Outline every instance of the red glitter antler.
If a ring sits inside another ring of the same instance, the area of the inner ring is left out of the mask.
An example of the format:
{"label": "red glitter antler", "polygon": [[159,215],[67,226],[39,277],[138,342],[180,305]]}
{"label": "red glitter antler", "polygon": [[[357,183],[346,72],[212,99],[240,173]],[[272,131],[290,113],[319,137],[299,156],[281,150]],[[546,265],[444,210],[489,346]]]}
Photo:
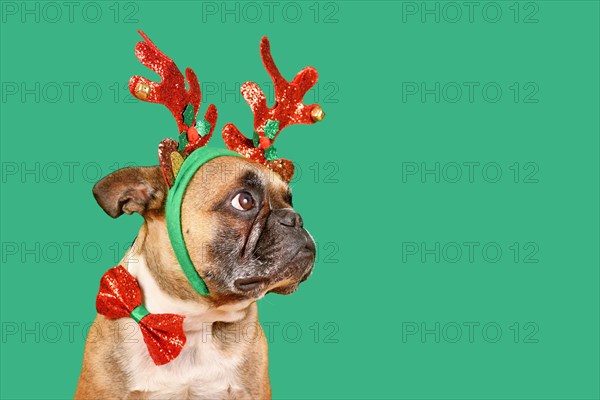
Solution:
{"label": "red glitter antler", "polygon": [[273,144],[280,132],[286,127],[293,124],[311,124],[323,119],[324,114],[320,106],[316,104],[306,105],[302,102],[303,96],[316,84],[318,77],[317,71],[311,67],[305,67],[294,78],[292,82],[288,82],[281,74],[275,64],[270,52],[270,44],[267,37],[263,37],[260,46],[261,57],[265,68],[273,80],[275,92],[275,101],[273,107],[268,108],[265,95],[255,82],[247,82],[242,85],[240,91],[254,114],[254,132],[253,139],[246,138],[231,122],[223,127],[223,138],[228,148],[256,161],[279,173],[288,183],[293,176],[294,168],[291,161],[284,159],[278,159]]}
{"label": "red glitter antler", "polygon": [[[202,121],[197,121],[196,117],[201,103],[201,89],[196,75],[190,68],[186,68],[185,73],[189,87],[187,91],[184,78],[174,62],[157,48],[151,40],[142,31],[138,31],[145,41],[136,43],[135,54],[141,63],[158,74],[162,79],[161,83],[153,82],[141,76],[133,76],[129,82],[130,92],[137,98],[141,100],[165,105],[173,115],[177,123],[179,131],[179,143],[171,139],[164,139],[159,146],[159,158],[165,179],[171,186],[178,168],[175,164],[180,164],[185,157],[194,150],[207,144],[211,137],[217,120],[217,110],[214,105],[210,104]],[[180,152],[179,156],[174,155],[175,150]]]}

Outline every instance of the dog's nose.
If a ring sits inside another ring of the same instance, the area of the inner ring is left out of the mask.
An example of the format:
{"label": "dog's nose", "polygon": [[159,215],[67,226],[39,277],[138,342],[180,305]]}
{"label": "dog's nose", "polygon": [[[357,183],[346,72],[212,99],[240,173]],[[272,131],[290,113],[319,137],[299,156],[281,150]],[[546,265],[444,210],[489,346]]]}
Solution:
{"label": "dog's nose", "polygon": [[303,221],[300,215],[294,211],[290,209],[280,209],[275,211],[274,209],[273,214],[280,223],[285,226],[303,228]]}

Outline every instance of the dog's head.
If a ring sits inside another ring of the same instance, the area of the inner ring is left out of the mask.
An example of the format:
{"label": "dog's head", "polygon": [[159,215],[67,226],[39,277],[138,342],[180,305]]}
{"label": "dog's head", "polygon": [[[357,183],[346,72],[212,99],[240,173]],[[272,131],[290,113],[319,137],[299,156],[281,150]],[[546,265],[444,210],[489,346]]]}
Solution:
{"label": "dog's head", "polygon": [[[181,206],[181,219],[183,236],[192,262],[209,289],[208,299],[219,304],[259,298],[269,291],[284,294],[292,293],[310,274],[315,260],[315,242],[304,228],[302,218],[293,208],[290,188],[277,174],[257,163],[243,158],[223,156],[209,161],[198,170],[187,187]],[[93,193],[100,206],[114,219],[123,214],[140,213],[153,228],[154,237],[144,245],[148,254],[153,255],[160,260],[153,267],[155,277],[172,290],[190,294],[191,287],[178,267],[166,232],[164,207],[168,191],[159,167],[131,167],[114,172],[94,185]]]}

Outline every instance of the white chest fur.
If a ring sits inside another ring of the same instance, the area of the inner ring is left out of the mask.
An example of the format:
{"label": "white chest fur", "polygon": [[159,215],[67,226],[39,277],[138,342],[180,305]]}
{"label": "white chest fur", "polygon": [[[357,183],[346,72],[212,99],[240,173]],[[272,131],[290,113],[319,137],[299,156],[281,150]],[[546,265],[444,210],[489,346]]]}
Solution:
{"label": "white chest fur", "polygon": [[140,340],[127,346],[125,357],[123,361],[127,374],[130,378],[129,387],[131,391],[147,392],[150,398],[224,398],[229,391],[237,391],[242,390],[237,373],[241,359],[240,355],[233,355],[225,356],[205,332],[197,332],[187,336],[187,341],[181,354],[174,360],[162,366],[157,366],[149,359],[147,349],[140,335],[136,335]]}
{"label": "white chest fur", "polygon": [[138,281],[143,293],[145,307],[152,313],[172,313],[185,315],[184,328],[186,335],[186,343],[181,353],[177,358],[162,366],[155,365],[149,357],[147,348],[137,325],[131,318],[119,320],[122,332],[128,332],[128,340],[124,340],[125,349],[121,362],[129,380],[129,390],[134,391],[141,391],[149,398],[175,398],[179,399],[192,398],[226,398],[228,393],[243,391],[239,375],[240,364],[243,360],[243,354],[237,353],[234,348],[224,352],[219,342],[212,334],[211,328],[214,321],[232,322],[241,319],[245,313],[241,311],[251,303],[237,305],[228,309],[209,310],[200,305],[175,299],[162,292],[152,277],[142,256],[137,254],[134,262],[128,263],[126,257],[121,264],[127,268]]}

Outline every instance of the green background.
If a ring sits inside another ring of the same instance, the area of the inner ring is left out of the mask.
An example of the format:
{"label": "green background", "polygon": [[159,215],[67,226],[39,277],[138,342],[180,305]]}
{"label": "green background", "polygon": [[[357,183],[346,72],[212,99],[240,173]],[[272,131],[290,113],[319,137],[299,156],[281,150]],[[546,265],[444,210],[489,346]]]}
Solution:
{"label": "green background", "polygon": [[[154,77],[132,54],[140,28],[182,68],[190,65],[197,73],[205,91],[202,113],[211,102],[219,109],[218,129],[234,121],[243,133],[252,132],[251,112],[237,91],[243,81],[270,82],[257,53],[260,36],[269,35],[275,60],[288,80],[305,65],[315,65],[321,78],[318,87],[307,95],[307,103],[318,102],[328,115],[320,125],[289,127],[278,141],[279,155],[296,161],[300,172],[294,182],[295,204],[318,243],[319,258],[313,276],[292,296],[269,295],[259,303],[261,321],[270,325],[270,370],[274,398],[535,399],[595,399],[599,398],[598,117],[599,6],[597,1],[475,2],[472,15],[462,2],[341,1],[337,2],[197,2],[185,1],[111,2],[75,2],[72,15],[62,2],[2,2],[1,53],[1,222],[1,397],[8,399],[59,399],[72,397],[80,369],[85,333],[95,314],[94,302],[100,276],[118,261],[142,222],[138,215],[112,220],[100,210],[90,193],[94,182],[117,167],[156,164],[156,146],[162,138],[176,135],[174,123],[166,108],[130,99],[125,85],[132,74]],[[223,145],[218,131],[212,143]]]}

